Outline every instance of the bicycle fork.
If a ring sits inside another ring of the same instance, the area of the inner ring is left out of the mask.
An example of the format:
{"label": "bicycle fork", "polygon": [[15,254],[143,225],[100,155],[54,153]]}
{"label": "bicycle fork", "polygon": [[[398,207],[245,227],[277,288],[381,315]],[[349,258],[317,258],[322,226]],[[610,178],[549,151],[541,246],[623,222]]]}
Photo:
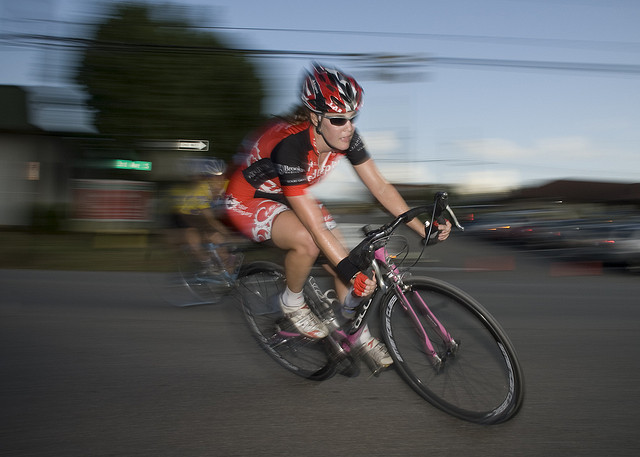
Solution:
{"label": "bicycle fork", "polygon": [[436,372],[440,372],[449,356],[455,356],[459,347],[459,343],[455,341],[436,317],[419,293],[415,291],[411,292],[416,301],[420,306],[421,310],[431,327],[446,346],[446,354],[438,354],[412,304],[397,284],[396,289],[397,294],[401,299],[402,306],[407,313],[414,324],[415,328],[422,340],[425,352],[432,364]]}

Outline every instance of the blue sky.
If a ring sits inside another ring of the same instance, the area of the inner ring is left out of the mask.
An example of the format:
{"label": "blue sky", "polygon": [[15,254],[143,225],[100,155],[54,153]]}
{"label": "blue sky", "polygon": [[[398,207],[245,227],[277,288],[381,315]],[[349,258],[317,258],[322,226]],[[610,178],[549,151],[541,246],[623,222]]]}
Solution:
{"label": "blue sky", "polygon": [[[219,26],[231,45],[244,48],[333,53],[381,53],[433,59],[416,70],[418,78],[403,82],[390,82],[373,76],[371,71],[356,61],[326,58],[317,59],[352,73],[365,88],[365,103],[358,127],[385,174],[394,182],[450,182],[478,190],[509,187],[541,180],[568,178],[640,182],[640,58],[640,2],[633,0],[429,0],[292,2],[288,0],[176,0],[172,3],[201,7],[194,22],[202,27]],[[0,33],[20,32],[67,35],[79,31],[67,22],[94,22],[102,1],[91,0],[0,0]],[[0,38],[0,84],[65,84],[61,50],[32,49]],[[256,59],[272,90],[265,110],[273,114],[286,109],[296,102],[299,78],[311,57]],[[486,65],[514,61],[589,65],[582,71],[533,68]],[[349,171],[342,169],[334,179],[350,179]],[[617,65],[630,65],[631,72],[622,72]],[[611,71],[594,71],[594,65]]]}

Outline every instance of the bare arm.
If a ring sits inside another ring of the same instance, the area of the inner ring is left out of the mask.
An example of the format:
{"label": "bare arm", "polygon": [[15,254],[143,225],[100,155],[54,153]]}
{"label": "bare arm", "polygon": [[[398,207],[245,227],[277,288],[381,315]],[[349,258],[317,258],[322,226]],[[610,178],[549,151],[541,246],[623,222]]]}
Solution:
{"label": "bare arm", "polygon": [[[353,167],[362,181],[372,194],[393,216],[397,216],[408,210],[409,208],[404,199],[393,185],[387,181],[380,172],[372,158],[362,163]],[[418,233],[421,237],[425,237],[425,228],[421,221],[415,218],[407,223],[409,227]],[[439,239],[444,241],[449,235],[452,224],[449,223],[440,229]]]}
{"label": "bare arm", "polygon": [[215,216],[211,209],[204,209],[202,213],[210,227],[219,232],[223,235],[227,236],[229,235],[229,231],[226,226],[219,221]]}

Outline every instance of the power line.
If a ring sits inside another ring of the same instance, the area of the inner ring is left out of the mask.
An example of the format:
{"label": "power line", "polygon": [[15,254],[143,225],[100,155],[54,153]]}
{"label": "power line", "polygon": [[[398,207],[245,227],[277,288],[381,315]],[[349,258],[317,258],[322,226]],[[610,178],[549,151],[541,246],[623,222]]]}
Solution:
{"label": "power line", "polygon": [[610,64],[575,62],[537,61],[494,59],[456,58],[440,57],[436,57],[431,60],[438,64],[447,65],[497,67],[520,68],[542,70],[554,70],[573,71],[597,73],[617,73],[636,74],[640,73],[640,65],[622,64]]}
{"label": "power line", "polygon": [[0,34],[0,40],[6,40],[15,46],[40,47],[60,47],[76,49],[92,48],[97,50],[106,51],[131,52],[150,52],[206,54],[242,54],[253,57],[291,57],[295,58],[328,57],[350,59],[364,61],[377,61],[403,67],[418,65],[423,65],[427,62],[426,58],[416,54],[364,53],[303,51],[258,49],[246,49],[226,47],[163,44],[149,43],[138,43],[96,40],[92,39],[33,34]]}
{"label": "power line", "polygon": [[566,39],[518,37],[505,37],[486,35],[437,34],[430,33],[408,32],[363,31],[345,30],[305,29],[277,28],[241,27],[232,27],[213,26],[209,27],[193,27],[199,29],[272,32],[327,34],[364,36],[373,36],[389,38],[401,38],[446,41],[466,41],[475,43],[482,42],[515,45],[534,45],[538,46],[579,48],[594,49],[594,47],[629,51],[640,52],[640,43],[632,42]]}
{"label": "power line", "polygon": [[[172,24],[166,24],[161,27],[170,28],[228,31],[262,32],[275,33],[294,33],[344,35],[371,37],[394,38],[447,41],[458,41],[471,42],[475,44],[479,42],[499,44],[536,46],[596,49],[613,49],[617,51],[638,52],[640,48],[640,42],[618,41],[603,41],[593,40],[548,38],[481,35],[441,34],[418,32],[397,32],[353,30],[308,29],[290,28],[245,27],[184,25]],[[46,19],[28,19],[27,22],[41,22],[78,26],[99,27],[99,23],[87,23]]]}
{"label": "power line", "polygon": [[336,52],[254,49],[232,48],[225,47],[119,42],[81,38],[33,34],[0,34],[0,40],[8,41],[11,45],[44,48],[64,48],[76,50],[90,48],[108,52],[156,52],[186,54],[216,54],[220,55],[231,54],[257,58],[321,58],[346,59],[361,65],[388,70],[392,69],[396,71],[421,69],[427,66],[442,65],[477,67],[492,67],[515,68],[538,70],[556,70],[581,72],[617,74],[640,74],[640,65],[624,64],[609,64],[582,62],[574,62],[471,58],[457,57],[436,57],[419,54]]}

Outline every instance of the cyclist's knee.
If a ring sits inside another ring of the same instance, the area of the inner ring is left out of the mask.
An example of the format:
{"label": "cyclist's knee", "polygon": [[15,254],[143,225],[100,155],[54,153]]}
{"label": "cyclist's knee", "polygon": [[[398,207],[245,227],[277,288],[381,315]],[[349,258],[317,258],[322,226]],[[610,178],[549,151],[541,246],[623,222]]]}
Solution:
{"label": "cyclist's knee", "polygon": [[310,233],[309,234],[305,229],[305,233],[299,234],[296,238],[293,248],[298,254],[303,255],[308,258],[314,260],[318,257],[320,253],[320,249],[319,249]]}
{"label": "cyclist's knee", "polygon": [[296,216],[290,217],[292,213],[286,212],[277,217],[272,229],[272,240],[277,247],[289,251],[294,251],[296,254],[310,258],[314,260],[318,257],[320,250],[316,244],[311,234],[298,220]]}
{"label": "cyclist's knee", "polygon": [[210,234],[209,237],[210,242],[214,243],[215,244],[221,244],[225,242],[225,238],[224,235],[217,231]]}

